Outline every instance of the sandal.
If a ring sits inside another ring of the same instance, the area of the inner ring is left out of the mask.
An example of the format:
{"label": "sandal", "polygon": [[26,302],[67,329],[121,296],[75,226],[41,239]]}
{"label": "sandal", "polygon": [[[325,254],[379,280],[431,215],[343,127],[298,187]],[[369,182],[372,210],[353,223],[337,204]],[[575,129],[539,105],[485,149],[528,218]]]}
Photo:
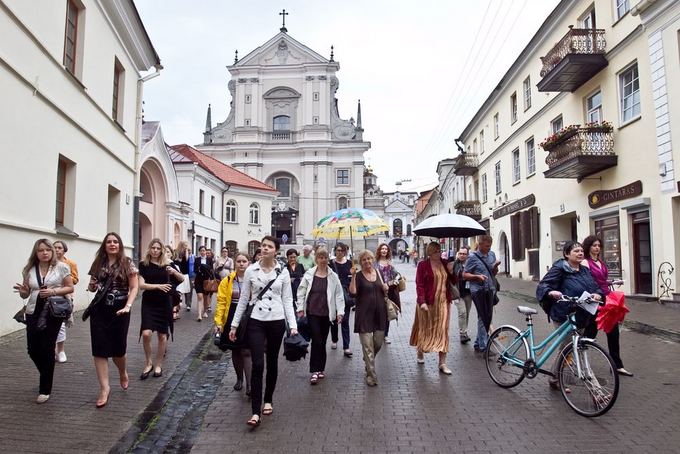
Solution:
{"label": "sandal", "polygon": [[254,414],[251,417],[247,422],[246,424],[254,428],[255,427],[259,426],[261,421],[259,415]]}
{"label": "sandal", "polygon": [[318,383],[319,377],[318,373],[313,373],[310,378],[310,384],[314,385]]}
{"label": "sandal", "polygon": [[273,407],[271,403],[265,403],[263,407],[262,414],[265,415],[271,415],[273,412]]}

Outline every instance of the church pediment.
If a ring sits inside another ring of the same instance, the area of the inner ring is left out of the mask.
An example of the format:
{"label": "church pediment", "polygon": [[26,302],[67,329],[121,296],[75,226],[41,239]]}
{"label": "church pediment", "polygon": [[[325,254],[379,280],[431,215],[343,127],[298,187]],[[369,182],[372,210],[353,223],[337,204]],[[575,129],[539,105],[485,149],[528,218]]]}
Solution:
{"label": "church pediment", "polygon": [[385,210],[386,213],[398,213],[409,212],[413,209],[401,201],[399,200],[395,200],[386,207]]}
{"label": "church pediment", "polygon": [[286,33],[281,32],[275,36],[266,43],[254,50],[236,63],[233,67],[297,65],[312,63],[328,63],[330,61],[306,46],[295,40]]}

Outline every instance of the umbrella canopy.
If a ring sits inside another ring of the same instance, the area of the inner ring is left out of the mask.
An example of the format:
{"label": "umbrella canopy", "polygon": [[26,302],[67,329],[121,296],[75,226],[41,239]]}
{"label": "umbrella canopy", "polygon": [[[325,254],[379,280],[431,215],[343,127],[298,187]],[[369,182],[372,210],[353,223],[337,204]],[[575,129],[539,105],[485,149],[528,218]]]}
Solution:
{"label": "umbrella canopy", "polygon": [[473,219],[467,216],[456,214],[441,214],[430,217],[426,219],[413,229],[414,233],[420,236],[427,236],[439,238],[460,238],[486,234],[486,229]]}
{"label": "umbrella canopy", "polygon": [[315,238],[321,237],[338,238],[361,238],[389,231],[389,227],[383,219],[370,210],[354,208],[346,208],[330,213],[319,220],[312,231]]}

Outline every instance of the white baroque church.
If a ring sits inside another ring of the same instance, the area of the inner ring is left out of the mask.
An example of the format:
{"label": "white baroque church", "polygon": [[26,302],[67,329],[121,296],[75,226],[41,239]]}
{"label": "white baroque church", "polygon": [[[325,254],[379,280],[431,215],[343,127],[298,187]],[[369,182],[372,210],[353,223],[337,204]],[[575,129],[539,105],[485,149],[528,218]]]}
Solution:
{"label": "white baroque church", "polygon": [[364,141],[359,100],[356,120],[340,118],[336,93],[340,85],[336,74],[340,67],[331,50],[329,60],[291,37],[284,26],[279,33],[241,59],[235,58],[234,64],[227,67],[231,77],[227,87],[231,96],[230,111],[226,120],[213,127],[209,105],[203,143],[195,148],[277,189],[279,193],[272,206],[272,234],[292,244],[312,241],[312,230],[316,221],[327,213],[346,207],[363,208],[364,153],[370,148],[370,142]]}

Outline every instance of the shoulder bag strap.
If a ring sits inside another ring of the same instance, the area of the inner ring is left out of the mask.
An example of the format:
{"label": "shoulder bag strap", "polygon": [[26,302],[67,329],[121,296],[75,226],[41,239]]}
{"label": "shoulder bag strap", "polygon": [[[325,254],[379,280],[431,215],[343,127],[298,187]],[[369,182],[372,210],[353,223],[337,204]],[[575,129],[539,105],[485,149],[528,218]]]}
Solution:
{"label": "shoulder bag strap", "polygon": [[272,285],[276,280],[281,273],[281,268],[277,268],[276,271],[276,276],[268,282],[266,286],[261,290],[257,297],[257,300],[262,300],[263,297],[265,293],[269,290]]}
{"label": "shoulder bag strap", "polygon": [[39,268],[39,264],[36,263],[35,268],[36,277],[38,285],[38,286],[40,289],[43,285],[43,281],[40,272]]}
{"label": "shoulder bag strap", "polygon": [[495,277],[491,269],[483,258],[482,256],[481,256],[477,253],[474,254],[478,257],[478,258],[484,265],[489,272],[489,274],[492,279]]}

